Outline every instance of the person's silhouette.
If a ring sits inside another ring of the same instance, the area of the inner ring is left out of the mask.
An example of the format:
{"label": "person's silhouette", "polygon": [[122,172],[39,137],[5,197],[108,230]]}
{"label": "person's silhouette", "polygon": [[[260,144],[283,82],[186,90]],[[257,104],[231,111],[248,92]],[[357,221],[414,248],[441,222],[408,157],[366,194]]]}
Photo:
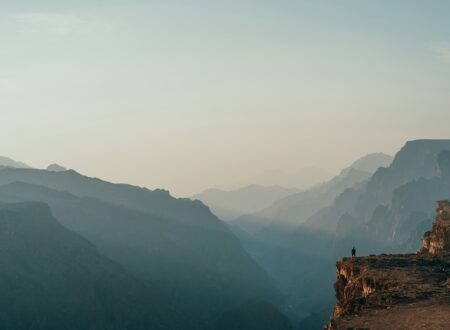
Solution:
{"label": "person's silhouette", "polygon": [[355,257],[356,255],[356,250],[354,246],[351,251],[352,255],[352,257]]}

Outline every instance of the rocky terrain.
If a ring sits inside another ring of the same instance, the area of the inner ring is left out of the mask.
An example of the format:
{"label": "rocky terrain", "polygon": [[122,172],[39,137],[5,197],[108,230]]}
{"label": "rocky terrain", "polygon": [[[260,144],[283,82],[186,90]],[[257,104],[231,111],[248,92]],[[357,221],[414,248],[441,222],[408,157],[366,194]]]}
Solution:
{"label": "rocky terrain", "polygon": [[438,207],[436,211],[436,219],[434,223],[431,231],[427,231],[424,235],[422,242],[422,247],[421,252],[424,253],[437,254],[442,252],[446,252],[450,251],[450,203],[447,201],[438,201]]}
{"label": "rocky terrain", "polygon": [[332,313],[331,320],[325,329],[329,330],[340,329],[448,329],[450,322],[450,258],[448,229],[450,222],[449,212],[450,204],[446,201],[439,201],[432,232],[425,233],[423,241],[423,248],[416,254],[388,255],[384,254],[376,256],[345,258],[337,262],[336,281],[334,285],[336,293],[337,303]]}

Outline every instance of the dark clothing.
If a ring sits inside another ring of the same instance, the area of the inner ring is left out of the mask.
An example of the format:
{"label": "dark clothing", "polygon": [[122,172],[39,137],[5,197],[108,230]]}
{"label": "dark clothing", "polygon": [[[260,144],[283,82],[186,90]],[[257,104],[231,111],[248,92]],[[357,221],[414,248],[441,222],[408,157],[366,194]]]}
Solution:
{"label": "dark clothing", "polygon": [[352,255],[352,257],[355,257],[356,255],[356,251],[354,247],[351,251]]}

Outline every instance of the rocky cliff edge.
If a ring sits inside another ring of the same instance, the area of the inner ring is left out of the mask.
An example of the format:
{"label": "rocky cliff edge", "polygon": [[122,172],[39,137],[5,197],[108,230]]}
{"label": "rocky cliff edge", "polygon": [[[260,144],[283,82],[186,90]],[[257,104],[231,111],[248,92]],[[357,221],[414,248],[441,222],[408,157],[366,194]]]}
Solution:
{"label": "rocky cliff edge", "polygon": [[425,233],[423,241],[423,248],[416,254],[367,256],[363,257],[345,258],[337,262],[336,281],[334,285],[336,293],[337,303],[333,311],[330,322],[325,326],[325,330],[350,329],[449,329],[450,321],[450,237],[449,233],[450,223],[450,204],[446,201],[439,201],[435,220],[432,231]]}

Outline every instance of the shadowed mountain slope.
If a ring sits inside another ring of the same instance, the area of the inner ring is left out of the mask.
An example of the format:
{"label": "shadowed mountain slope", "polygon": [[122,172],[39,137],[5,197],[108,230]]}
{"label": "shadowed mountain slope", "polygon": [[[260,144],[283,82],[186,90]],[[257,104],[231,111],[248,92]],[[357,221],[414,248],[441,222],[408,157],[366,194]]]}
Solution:
{"label": "shadowed mountain slope", "polygon": [[28,202],[17,204],[0,204],[0,304],[1,308],[0,329],[49,329],[161,329],[182,324],[174,312],[166,309],[164,317],[159,304],[164,301],[163,297],[140,283],[125,272],[123,268],[101,256],[93,245],[79,235],[61,226],[51,213],[49,208],[46,204]]}
{"label": "shadowed mountain slope", "polygon": [[211,225],[194,225],[181,219],[166,218],[159,215],[150,214],[93,198],[81,198],[65,192],[58,191],[34,184],[16,182],[0,186],[0,200],[9,202],[28,201],[39,201],[48,203],[63,225],[85,237],[97,247],[101,253],[124,266],[132,274],[151,287],[156,286],[167,294],[171,304],[187,319],[185,328],[208,329],[224,310],[238,305],[251,298],[278,299],[278,294],[271,281],[265,273],[249,256],[242,248],[238,240],[229,231],[224,224],[214,217]]}

